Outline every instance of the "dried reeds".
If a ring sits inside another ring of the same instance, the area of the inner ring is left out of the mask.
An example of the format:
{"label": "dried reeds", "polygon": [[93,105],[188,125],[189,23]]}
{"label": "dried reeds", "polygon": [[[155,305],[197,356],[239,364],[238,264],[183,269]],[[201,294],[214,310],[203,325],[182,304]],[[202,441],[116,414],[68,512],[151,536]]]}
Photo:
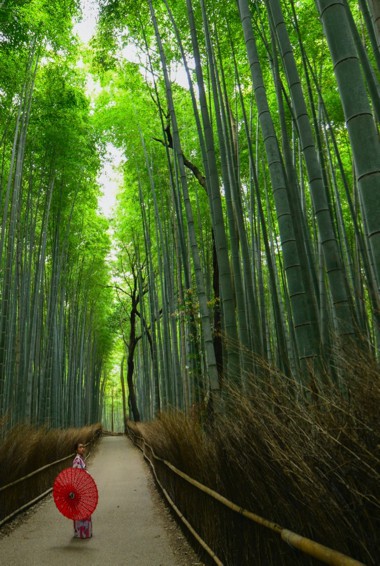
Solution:
{"label": "dried reeds", "polygon": [[[177,413],[163,414],[154,422],[138,426],[138,430],[159,456],[240,506],[293,531],[368,564],[375,564],[378,556],[379,483],[380,475],[378,453],[379,448],[378,411],[380,396],[378,365],[358,353],[350,359],[341,359],[339,371],[345,378],[344,388],[329,384],[311,393],[307,388],[266,369],[265,378],[247,377],[243,391],[227,387],[225,393],[225,410],[216,414],[212,426],[204,429],[193,419]],[[158,462],[158,475],[165,488],[187,518],[226,565],[271,564],[275,565],[316,564],[315,560],[287,546],[276,534],[254,524],[198,491]]]}
{"label": "dried reeds", "polygon": [[[62,469],[69,466],[74,452],[75,443],[79,441],[94,445],[101,434],[101,426],[97,424],[80,428],[58,429],[37,428],[25,425],[16,426],[5,435],[0,445],[0,521],[51,487],[55,477]],[[68,459],[49,467],[34,475],[3,490],[1,488],[29,475],[33,472],[64,457],[68,457]]]}

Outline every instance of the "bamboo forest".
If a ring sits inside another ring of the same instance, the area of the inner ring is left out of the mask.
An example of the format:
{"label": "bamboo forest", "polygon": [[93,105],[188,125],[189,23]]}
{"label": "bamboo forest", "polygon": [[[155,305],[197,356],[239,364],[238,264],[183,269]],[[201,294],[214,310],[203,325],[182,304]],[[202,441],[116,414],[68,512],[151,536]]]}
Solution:
{"label": "bamboo forest", "polygon": [[[0,0],[0,444],[19,425],[45,430],[89,427],[101,422],[104,429],[118,432],[139,431],[162,457],[237,504],[367,564],[375,564],[379,511],[380,287],[380,1],[369,0]],[[249,556],[248,535],[242,528],[240,548],[220,547],[223,564],[315,564],[310,558],[269,550],[270,540],[260,534]],[[113,199],[108,210],[101,208],[107,198]]]}

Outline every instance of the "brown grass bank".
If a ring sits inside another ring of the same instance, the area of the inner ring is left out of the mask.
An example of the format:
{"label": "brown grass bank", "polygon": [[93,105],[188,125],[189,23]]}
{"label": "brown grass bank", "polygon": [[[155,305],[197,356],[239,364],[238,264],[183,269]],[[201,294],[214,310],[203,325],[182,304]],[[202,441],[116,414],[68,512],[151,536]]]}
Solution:
{"label": "brown grass bank", "polygon": [[[238,505],[279,525],[370,565],[378,564],[380,503],[379,490],[379,422],[380,388],[378,366],[358,356],[347,365],[344,376],[346,384],[344,391],[331,384],[320,389],[317,395],[274,373],[267,375],[266,379],[251,378],[246,382],[244,392],[231,388],[226,393],[224,411],[216,415],[212,426],[206,426],[180,413],[163,414],[154,422],[130,426],[152,446],[155,453],[192,477]],[[183,514],[226,566],[320,564],[320,562],[287,545],[278,534],[252,522],[227,508],[174,474],[162,463],[154,461],[160,481]]]}
{"label": "brown grass bank", "polygon": [[[0,521],[30,501],[51,488],[55,477],[63,469],[70,466],[70,460],[73,456],[75,443],[79,440],[89,445],[89,451],[94,447],[101,434],[102,430],[100,423],[82,428],[62,429],[56,429],[36,428],[24,425],[17,426],[8,432],[0,442]],[[45,466],[63,458],[68,457],[67,459],[47,468],[36,474],[3,490],[1,488],[18,480]]]}

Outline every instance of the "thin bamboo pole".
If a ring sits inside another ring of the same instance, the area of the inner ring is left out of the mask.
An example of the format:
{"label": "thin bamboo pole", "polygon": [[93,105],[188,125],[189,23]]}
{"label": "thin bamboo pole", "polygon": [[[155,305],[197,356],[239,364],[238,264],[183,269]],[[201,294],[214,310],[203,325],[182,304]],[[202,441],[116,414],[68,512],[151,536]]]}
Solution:
{"label": "thin bamboo pole", "polygon": [[293,532],[286,529],[282,529],[280,538],[295,548],[325,563],[335,566],[356,566],[360,565],[364,566],[363,563],[357,561],[337,551],[328,548],[305,537],[303,537]]}

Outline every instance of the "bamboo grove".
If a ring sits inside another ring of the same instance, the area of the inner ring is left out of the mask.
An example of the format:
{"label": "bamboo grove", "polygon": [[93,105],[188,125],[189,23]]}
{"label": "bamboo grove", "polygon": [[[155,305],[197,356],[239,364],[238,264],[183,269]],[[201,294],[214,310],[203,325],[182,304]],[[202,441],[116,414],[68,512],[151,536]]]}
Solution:
{"label": "bamboo grove", "polygon": [[[380,113],[380,13],[375,0],[236,1],[204,0],[99,0],[98,30],[87,47],[80,46],[71,28],[78,15],[79,1],[3,0],[0,4],[1,221],[0,264],[0,412],[13,422],[24,420],[61,426],[85,424],[99,420],[106,379],[116,334],[119,338],[123,399],[135,420],[149,419],[169,407],[195,411],[209,400],[221,400],[226,381],[244,390],[251,375],[263,375],[268,366],[315,392],[330,381],[344,390],[345,378],[338,359],[357,349],[376,360],[379,348],[380,296],[380,151],[378,128]],[[114,250],[111,256],[108,223],[97,211],[97,176],[107,142],[123,150],[123,182],[111,224]],[[86,89],[86,72],[96,85],[90,102]]]}
{"label": "bamboo grove", "polygon": [[93,70],[99,74],[103,89],[96,102],[99,126],[111,142],[124,150],[124,186],[115,216],[115,236],[120,245],[115,275],[118,282],[118,315],[125,343],[131,412],[135,419],[150,418],[166,407],[198,408],[210,399],[219,399],[225,380],[245,390],[248,375],[262,373],[267,364],[313,391],[330,382],[345,390],[345,377],[337,360],[358,348],[377,358],[379,342],[380,221],[379,70],[379,14],[376,2],[319,1],[285,2],[278,0],[224,2],[203,0],[134,2],[102,0],[98,32],[93,42]]}
{"label": "bamboo grove", "polygon": [[0,109],[1,135],[0,211],[1,215],[0,265],[0,405],[1,424],[7,428],[20,422],[57,427],[78,426],[99,421],[103,366],[112,343],[106,326],[112,297],[108,288],[109,274],[105,261],[110,245],[106,230],[106,221],[97,214],[97,173],[100,164],[96,136],[89,120],[89,103],[85,94],[84,77],[77,68],[78,41],[72,35],[72,18],[77,12],[76,2],[6,1],[0,2]]}

